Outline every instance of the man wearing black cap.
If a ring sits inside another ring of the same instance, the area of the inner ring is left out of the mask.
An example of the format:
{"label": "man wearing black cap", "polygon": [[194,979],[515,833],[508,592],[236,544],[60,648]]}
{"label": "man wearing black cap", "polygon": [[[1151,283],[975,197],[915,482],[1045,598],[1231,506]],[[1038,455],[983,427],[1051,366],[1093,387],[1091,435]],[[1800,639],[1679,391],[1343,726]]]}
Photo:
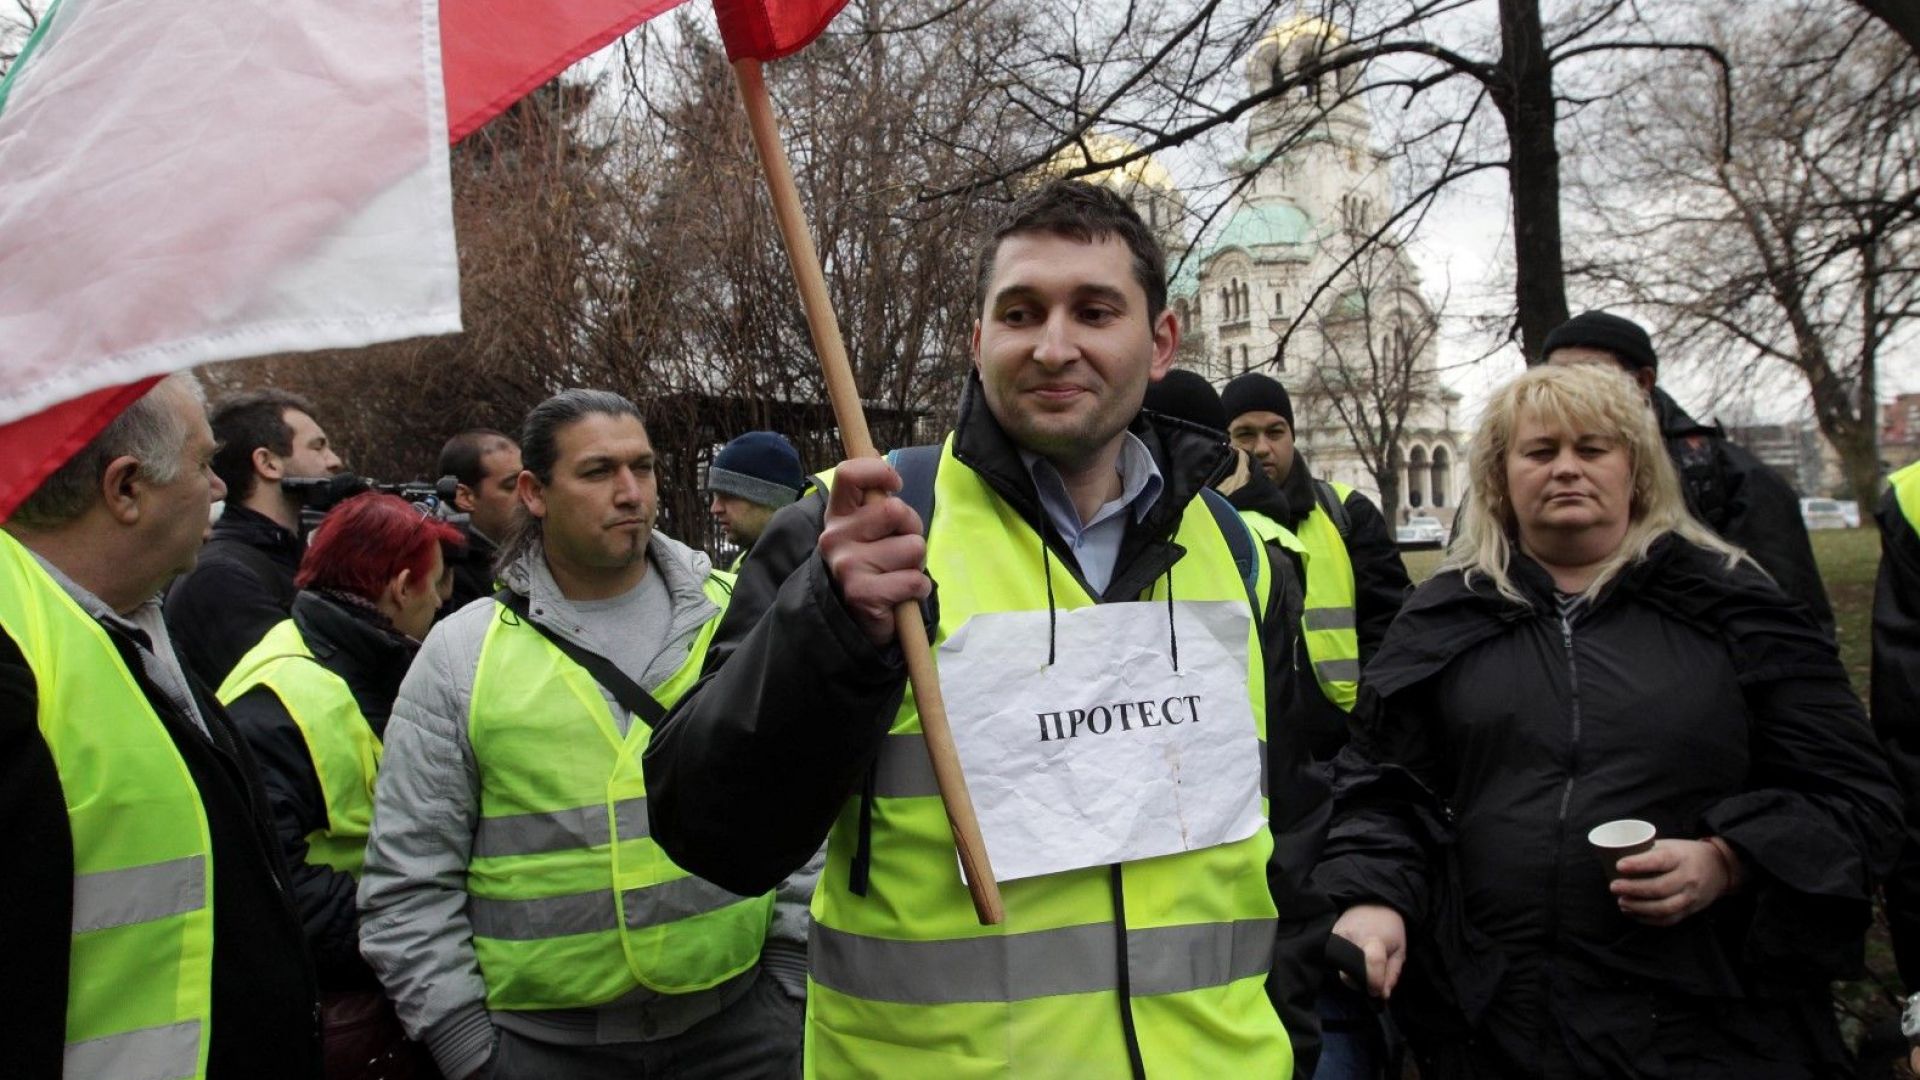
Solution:
{"label": "man wearing black cap", "polygon": [[1789,596],[1804,603],[1830,636],[1835,624],[1801,515],[1798,495],[1784,478],[1742,447],[1728,440],[1720,427],[1699,424],[1657,385],[1657,358],[1647,331],[1632,321],[1603,311],[1589,311],[1574,317],[1548,333],[1543,351],[1548,364],[1617,363],[1642,387],[1656,416],[1691,512],[1723,538],[1745,549]]}
{"label": "man wearing black cap", "polygon": [[777,509],[794,502],[807,485],[797,452],[785,437],[770,431],[752,431],[736,437],[720,450],[709,469],[707,488],[711,496],[710,513],[725,528],[730,541],[742,549],[729,570],[737,572]]}
{"label": "man wearing black cap", "polygon": [[1293,411],[1288,393],[1278,381],[1262,373],[1245,373],[1228,383],[1221,395],[1232,444],[1249,452],[1286,497],[1289,519],[1282,522],[1299,538],[1307,552],[1304,636],[1321,694],[1305,696],[1315,758],[1329,758],[1348,740],[1347,715],[1356,700],[1360,671],[1378,646],[1411,587],[1395,541],[1379,511],[1365,496],[1347,486],[1313,479],[1306,463],[1295,451]]}

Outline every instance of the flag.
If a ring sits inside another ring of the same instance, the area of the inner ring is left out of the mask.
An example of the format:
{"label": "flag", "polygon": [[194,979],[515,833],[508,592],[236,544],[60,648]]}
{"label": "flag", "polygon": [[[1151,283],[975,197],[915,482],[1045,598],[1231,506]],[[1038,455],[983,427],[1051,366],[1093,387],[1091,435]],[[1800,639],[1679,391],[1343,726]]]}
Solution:
{"label": "flag", "polygon": [[58,0],[0,86],[0,519],[161,375],[198,364],[277,352],[355,346],[460,329],[447,148],[567,66],[681,0],[262,0]]}
{"label": "flag", "polygon": [[51,5],[0,87],[0,425],[0,516],[113,417],[133,396],[90,396],[202,363],[277,352],[357,345],[460,329],[436,0],[62,0]]}
{"label": "flag", "polygon": [[683,0],[569,0],[537,3],[530,0],[443,0],[441,15],[449,134],[456,142],[582,58],[609,43],[641,23],[678,5]]}
{"label": "flag", "polygon": [[844,6],[847,0],[715,0],[715,9],[728,57],[733,60],[749,58],[765,61],[776,60],[798,51],[820,34]]}

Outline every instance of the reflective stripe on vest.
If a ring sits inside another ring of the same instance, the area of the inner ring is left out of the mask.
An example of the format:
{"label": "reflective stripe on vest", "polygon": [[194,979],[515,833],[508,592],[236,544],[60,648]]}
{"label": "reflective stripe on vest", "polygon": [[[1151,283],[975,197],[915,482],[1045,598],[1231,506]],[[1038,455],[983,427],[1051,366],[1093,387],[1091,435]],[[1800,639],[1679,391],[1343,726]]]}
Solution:
{"label": "reflective stripe on vest", "polygon": [[[590,675],[537,630],[497,604],[474,676],[468,731],[480,778],[480,817],[468,866],[468,911],[489,1008],[504,1010],[576,1008],[603,1004],[642,986],[668,994],[707,989],[747,970],[758,958],[771,912],[772,894],[749,898],[731,893],[679,869],[651,837],[641,762],[652,729],[637,717],[623,736],[602,690]],[[669,708],[698,679],[719,615],[702,626],[680,668],[650,693]],[[716,573],[707,580],[706,595],[725,610],[732,578]]]}
{"label": "reflective stripe on vest", "polygon": [[213,946],[210,836],[197,788],[170,735],[104,629],[72,600],[11,535],[0,530],[0,628],[16,643],[36,682],[39,728],[56,765],[69,817],[75,869],[64,1075],[102,1080],[205,1077]]}
{"label": "reflective stripe on vest", "polygon": [[1896,502],[1909,525],[1920,533],[1920,461],[1898,470],[1888,478],[1895,495]]}
{"label": "reflective stripe on vest", "polygon": [[[1361,669],[1356,613],[1356,587],[1351,559],[1336,526],[1324,509],[1316,506],[1301,523],[1297,534],[1307,553],[1303,636],[1317,681],[1326,699],[1344,710],[1351,710],[1356,699]],[[1342,501],[1353,491],[1348,485],[1335,483],[1330,485]]]}
{"label": "reflective stripe on vest", "polygon": [[236,665],[216,693],[222,705],[229,705],[257,686],[264,686],[274,693],[293,720],[305,744],[326,806],[327,824],[305,836],[308,862],[360,877],[373,813],[374,788],[382,747],[344,679],[318,662],[292,619],[277,623]]}
{"label": "reflective stripe on vest", "polygon": [[[1291,1048],[1263,987],[1271,961],[1274,909],[1264,873],[1273,843],[1265,828],[1243,841],[1180,854],[1002,883],[1005,923],[981,927],[958,874],[952,835],[926,763],[918,716],[908,693],[883,744],[871,812],[871,855],[864,896],[849,891],[849,866],[860,836],[861,800],[850,800],[833,828],[813,907],[806,1068],[809,1076],[1108,1076],[1129,1074],[1128,1037],[1115,997],[1121,987],[1149,1076],[1286,1076],[1291,1068]],[[954,460],[949,442],[936,478],[926,568],[940,586],[940,624],[932,629],[936,646],[977,613],[1047,609],[1049,561],[1054,604],[1064,610],[1094,603],[1056,560],[1042,560],[1040,536],[970,469]],[[1186,550],[1171,575],[1177,600],[1247,602],[1247,588],[1211,509],[1197,498],[1186,507],[1173,540]],[[1248,688],[1258,736],[1265,735],[1265,681],[1256,629],[1250,625]],[[1142,598],[1165,604],[1169,580],[1164,574]],[[1116,926],[1115,878],[1124,897],[1124,926]],[[1262,579],[1271,574],[1264,545],[1255,545]]]}

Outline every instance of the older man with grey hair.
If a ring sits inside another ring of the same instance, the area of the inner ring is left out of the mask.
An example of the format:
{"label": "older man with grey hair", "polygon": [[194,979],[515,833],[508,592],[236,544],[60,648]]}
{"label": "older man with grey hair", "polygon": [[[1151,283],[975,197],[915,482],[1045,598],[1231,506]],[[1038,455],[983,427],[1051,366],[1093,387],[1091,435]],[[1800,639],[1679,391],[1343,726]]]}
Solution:
{"label": "older man with grey hair", "polygon": [[284,877],[252,760],[207,689],[184,673],[159,612],[159,590],[192,565],[222,484],[209,467],[215,447],[198,382],[181,374],[159,382],[34,491],[0,530],[0,829],[14,850],[0,895],[0,917],[13,943],[0,954],[0,986],[16,988],[0,1012],[0,1076],[318,1076],[320,1066],[317,997],[299,922],[285,899]]}

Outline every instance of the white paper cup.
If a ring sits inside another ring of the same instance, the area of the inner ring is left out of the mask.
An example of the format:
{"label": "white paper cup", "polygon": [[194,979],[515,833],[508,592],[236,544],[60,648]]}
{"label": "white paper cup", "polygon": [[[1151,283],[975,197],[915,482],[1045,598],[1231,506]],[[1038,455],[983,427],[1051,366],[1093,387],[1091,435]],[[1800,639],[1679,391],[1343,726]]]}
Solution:
{"label": "white paper cup", "polygon": [[1618,869],[1618,860],[1651,850],[1657,838],[1657,830],[1651,823],[1636,819],[1619,819],[1601,824],[1590,830],[1587,838],[1601,858],[1610,880],[1625,876]]}

